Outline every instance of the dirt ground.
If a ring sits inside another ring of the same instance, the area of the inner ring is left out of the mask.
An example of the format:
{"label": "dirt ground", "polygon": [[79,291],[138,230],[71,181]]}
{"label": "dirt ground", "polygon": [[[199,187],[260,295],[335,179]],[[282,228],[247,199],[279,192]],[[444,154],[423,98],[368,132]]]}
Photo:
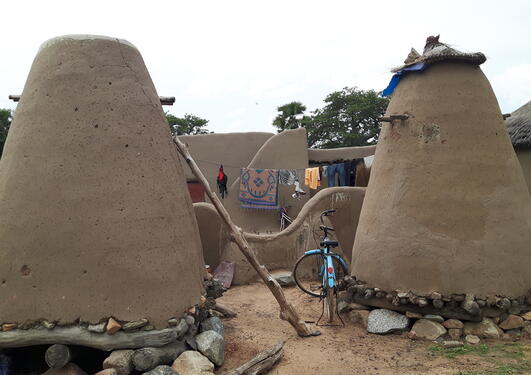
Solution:
{"label": "dirt ground", "polygon": [[[378,335],[369,334],[358,324],[350,323],[345,315],[345,327],[315,327],[323,333],[319,337],[299,338],[290,325],[278,318],[279,308],[269,290],[261,283],[243,286],[233,287],[218,300],[238,313],[236,318],[224,320],[226,340],[226,358],[224,366],[216,372],[220,374],[227,370],[232,369],[249,360],[262,350],[269,348],[279,341],[285,341],[283,358],[269,374],[274,375],[307,375],[323,373],[330,375],[359,374],[458,374],[462,375],[475,374],[499,374],[496,369],[514,359],[501,357],[493,352],[482,356],[472,354],[460,355],[452,359],[432,353],[429,349],[434,344],[427,342],[410,340],[404,334]],[[305,321],[317,321],[321,312],[321,305],[317,299],[306,295],[295,287],[284,288],[289,301],[294,304]],[[531,340],[525,340],[516,344],[498,341],[489,345],[518,345],[519,350],[524,352],[526,364],[531,358]],[[499,372],[503,374],[524,373],[526,372]]]}

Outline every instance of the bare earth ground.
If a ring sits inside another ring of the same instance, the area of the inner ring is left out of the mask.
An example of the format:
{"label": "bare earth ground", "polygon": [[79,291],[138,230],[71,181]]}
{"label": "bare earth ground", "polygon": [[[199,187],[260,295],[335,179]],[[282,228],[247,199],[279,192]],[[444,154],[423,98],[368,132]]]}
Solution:
{"label": "bare earth ground", "polygon": [[[261,282],[250,285],[233,287],[218,300],[238,313],[238,317],[228,320],[224,320],[226,341],[226,359],[224,365],[217,373],[221,374],[226,370],[233,369],[252,358],[259,352],[272,346],[279,341],[286,340],[283,358],[269,374],[274,375],[308,375],[325,373],[329,375],[360,374],[481,374],[513,374],[513,372],[494,372],[501,364],[510,363],[515,359],[501,357],[496,352],[481,356],[472,354],[462,355],[449,359],[444,356],[432,354],[428,348],[434,344],[427,342],[410,340],[404,334],[378,335],[368,334],[360,325],[351,323],[344,315],[345,327],[318,327],[322,334],[318,337],[300,338],[288,323],[280,320],[278,316],[279,308],[273,296]],[[321,305],[317,299],[306,295],[295,287],[285,288],[288,300],[293,303],[305,321],[317,321],[321,312]],[[519,350],[524,352],[525,361],[531,360],[531,340],[524,340],[516,344],[499,341],[486,344],[495,345],[518,345]]]}

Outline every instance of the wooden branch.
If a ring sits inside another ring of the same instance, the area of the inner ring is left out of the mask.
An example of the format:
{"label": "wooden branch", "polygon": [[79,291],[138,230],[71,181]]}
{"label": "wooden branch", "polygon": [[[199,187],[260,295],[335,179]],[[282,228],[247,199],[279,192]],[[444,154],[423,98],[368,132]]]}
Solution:
{"label": "wooden branch", "polygon": [[401,115],[391,115],[388,117],[380,117],[378,120],[381,122],[391,122],[391,123],[395,120],[399,120],[404,121],[402,120],[406,120],[410,117],[407,115],[403,114]]}
{"label": "wooden branch", "polygon": [[212,309],[219,312],[219,313],[223,314],[223,316],[228,318],[232,318],[237,316],[237,313],[233,311],[224,305],[223,305],[216,301],[216,302],[213,308]]}
{"label": "wooden branch", "polygon": [[71,361],[72,357],[70,350],[67,346],[59,344],[56,344],[49,346],[45,353],[45,361],[50,368],[61,368]]}
{"label": "wooden branch", "polygon": [[503,120],[507,119],[507,118],[511,117],[512,114],[510,113],[505,113],[507,114],[502,114]]}
{"label": "wooden branch", "polygon": [[280,318],[289,322],[297,332],[299,336],[304,337],[317,335],[321,332],[312,332],[309,326],[300,318],[293,305],[288,302],[282,289],[278,283],[271,275],[265,266],[261,265],[255,253],[244,236],[241,228],[237,227],[218,197],[213,193],[207,180],[192,157],[187,146],[176,137],[172,138],[179,152],[183,157],[198,180],[203,185],[205,192],[212,202],[219,214],[221,218],[230,229],[231,236],[231,240],[235,242],[247,260],[253,267],[268,287],[276,299],[280,307]]}
{"label": "wooden branch", "polygon": [[152,369],[160,365],[165,365],[173,363],[174,360],[187,349],[185,341],[176,341],[165,346],[156,348],[154,347],[148,347],[137,349],[133,355],[133,364],[136,370],[144,372]]}
{"label": "wooden branch", "polygon": [[[158,96],[162,106],[172,106],[175,102],[175,97]],[[21,95],[9,95],[9,99],[14,101],[15,102],[19,102]]]}
{"label": "wooden branch", "polygon": [[251,360],[231,371],[225,373],[222,375],[255,375],[262,374],[266,372],[274,366],[274,364],[278,362],[282,355],[284,342],[279,342],[273,347],[267,350],[261,352]]}
{"label": "wooden branch", "polygon": [[158,347],[166,345],[176,340],[181,333],[178,327],[159,330],[131,332],[124,332],[120,331],[112,335],[101,333],[93,333],[82,327],[74,326],[76,327],[56,327],[52,330],[34,329],[23,330],[17,329],[0,333],[0,348],[8,348],[23,347],[37,345],[56,344],[85,346],[107,351],[118,349],[134,349],[142,347]]}

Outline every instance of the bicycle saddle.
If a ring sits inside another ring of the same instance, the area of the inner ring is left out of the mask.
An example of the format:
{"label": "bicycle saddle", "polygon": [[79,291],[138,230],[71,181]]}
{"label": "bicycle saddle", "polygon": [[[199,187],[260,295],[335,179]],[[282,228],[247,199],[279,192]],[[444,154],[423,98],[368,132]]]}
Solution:
{"label": "bicycle saddle", "polygon": [[339,246],[338,245],[338,241],[330,240],[324,240],[326,241],[321,241],[320,246],[325,247],[331,247],[331,248]]}
{"label": "bicycle saddle", "polygon": [[328,226],[322,225],[320,225],[320,229],[323,230],[334,231],[334,228]]}

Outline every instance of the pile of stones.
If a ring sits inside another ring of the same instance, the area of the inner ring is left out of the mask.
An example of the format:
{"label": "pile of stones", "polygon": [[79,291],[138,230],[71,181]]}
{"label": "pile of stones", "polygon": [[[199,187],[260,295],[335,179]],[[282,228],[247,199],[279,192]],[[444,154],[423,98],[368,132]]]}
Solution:
{"label": "pile of stones", "polygon": [[[419,312],[418,304],[408,304],[418,308],[407,310],[407,304],[400,304],[401,312],[393,309],[370,306],[362,303],[365,299],[353,298],[352,287],[350,291],[342,295],[338,305],[339,312],[348,317],[350,321],[361,324],[369,333],[382,334],[407,332],[407,336],[413,340],[418,339],[436,341],[447,347],[458,346],[466,344],[479,344],[482,339],[510,339],[531,338],[531,308],[519,304],[518,308],[494,309],[481,309],[478,314],[467,314],[474,317],[474,321],[445,316],[449,314],[453,316],[460,314],[458,308],[462,310],[463,316],[466,311],[462,306],[455,309],[442,309],[440,314]],[[402,295],[398,298],[410,298]],[[393,304],[389,306],[397,306]]]}
{"label": "pile of stones", "polygon": [[224,339],[224,329],[221,319],[217,316],[210,316],[198,324],[192,315],[187,316],[179,322],[181,326],[184,319],[188,329],[174,342],[163,347],[157,348],[146,347],[134,350],[115,350],[103,361],[103,370],[95,375],[130,375],[133,371],[146,375],[194,375],[198,374],[205,375],[214,374],[214,367],[223,365],[225,348]]}

